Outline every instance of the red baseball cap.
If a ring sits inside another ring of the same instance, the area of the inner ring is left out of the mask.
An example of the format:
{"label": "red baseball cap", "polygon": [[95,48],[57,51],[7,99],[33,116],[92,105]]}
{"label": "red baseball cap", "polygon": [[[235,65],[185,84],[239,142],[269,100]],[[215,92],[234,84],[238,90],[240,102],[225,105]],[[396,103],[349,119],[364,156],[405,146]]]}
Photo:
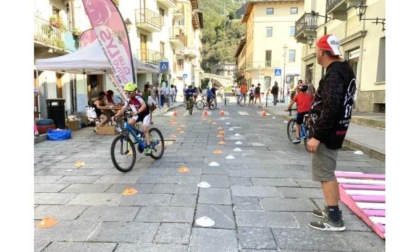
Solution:
{"label": "red baseball cap", "polygon": [[332,55],[336,56],[341,55],[341,53],[339,49],[340,45],[340,41],[336,36],[332,35],[325,35],[319,39],[317,43],[317,47],[324,50],[328,51],[332,53]]}

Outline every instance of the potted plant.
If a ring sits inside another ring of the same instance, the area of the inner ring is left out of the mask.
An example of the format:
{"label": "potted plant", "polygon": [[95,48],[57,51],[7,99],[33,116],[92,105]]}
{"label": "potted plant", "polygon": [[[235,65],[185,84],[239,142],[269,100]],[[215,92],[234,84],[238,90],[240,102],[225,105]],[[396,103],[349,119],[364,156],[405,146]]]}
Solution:
{"label": "potted plant", "polygon": [[61,18],[58,18],[54,15],[53,14],[50,18],[50,25],[57,28],[62,31],[64,31],[66,29],[64,24]]}
{"label": "potted plant", "polygon": [[81,33],[77,27],[74,27],[73,30],[72,34],[73,32],[73,36],[78,37],[79,37]]}
{"label": "potted plant", "polygon": [[58,28],[58,24],[59,26],[57,19],[58,18],[54,15],[52,15],[49,20],[51,26],[53,26],[57,28]]}

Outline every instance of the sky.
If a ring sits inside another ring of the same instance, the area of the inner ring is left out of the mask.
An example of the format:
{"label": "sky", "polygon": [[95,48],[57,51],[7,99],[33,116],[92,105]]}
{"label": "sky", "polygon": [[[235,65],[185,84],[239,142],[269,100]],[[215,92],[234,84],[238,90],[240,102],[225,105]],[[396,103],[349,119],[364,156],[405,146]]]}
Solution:
{"label": "sky", "polygon": [[[7,239],[2,239],[4,247],[13,247],[15,251],[29,251],[28,248],[33,248],[33,232],[34,228],[33,211],[34,182],[33,155],[33,45],[33,14],[31,8],[21,8],[21,1],[6,1],[6,7],[0,9],[0,20],[2,35],[0,42],[0,48],[2,55],[1,83],[3,84],[1,104],[3,109],[0,130],[3,144],[2,153],[2,172],[0,186],[2,205],[1,213],[3,234],[7,234]],[[419,91],[410,87],[412,82],[415,87],[420,86],[416,80],[417,64],[416,57],[415,28],[404,21],[413,21],[404,17],[415,17],[418,9],[404,7],[404,11],[397,11],[405,5],[398,5],[398,1],[387,1],[386,30],[387,37],[386,92],[386,143],[387,233],[387,251],[401,251],[402,244],[408,247],[417,247],[417,233],[415,229],[420,223],[416,207],[418,197],[416,194],[419,190],[416,186],[418,182],[420,167],[416,158],[418,154],[417,149],[419,141],[416,111]],[[19,10],[19,23],[12,23],[10,10]]]}

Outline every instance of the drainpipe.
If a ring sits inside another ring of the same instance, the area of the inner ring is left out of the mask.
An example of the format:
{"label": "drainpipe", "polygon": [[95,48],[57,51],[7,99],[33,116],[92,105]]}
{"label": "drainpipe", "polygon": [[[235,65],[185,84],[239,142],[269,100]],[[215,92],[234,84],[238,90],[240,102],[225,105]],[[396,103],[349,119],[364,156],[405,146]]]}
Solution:
{"label": "drainpipe", "polygon": [[366,30],[364,30],[364,24],[363,27],[360,45],[359,50],[359,59],[357,67],[356,86],[356,90],[354,100],[355,98],[355,109],[356,111],[360,111],[360,106],[359,101],[361,90],[361,80],[362,72],[363,58],[364,52],[363,54],[364,48],[364,39],[366,35]]}

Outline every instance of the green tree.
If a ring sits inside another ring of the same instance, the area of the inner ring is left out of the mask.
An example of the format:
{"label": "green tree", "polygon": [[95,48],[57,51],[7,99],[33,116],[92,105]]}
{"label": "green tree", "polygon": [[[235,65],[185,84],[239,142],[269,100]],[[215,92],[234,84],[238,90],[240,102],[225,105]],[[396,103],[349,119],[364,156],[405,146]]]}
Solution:
{"label": "green tree", "polygon": [[201,41],[203,46],[201,67],[206,72],[210,72],[210,67],[220,62],[236,62],[235,53],[241,37],[244,33],[244,26],[241,22],[241,19],[235,19],[235,10],[241,6],[241,3],[234,2],[226,0],[214,0],[212,1],[200,1],[200,8],[203,12],[204,24]]}

